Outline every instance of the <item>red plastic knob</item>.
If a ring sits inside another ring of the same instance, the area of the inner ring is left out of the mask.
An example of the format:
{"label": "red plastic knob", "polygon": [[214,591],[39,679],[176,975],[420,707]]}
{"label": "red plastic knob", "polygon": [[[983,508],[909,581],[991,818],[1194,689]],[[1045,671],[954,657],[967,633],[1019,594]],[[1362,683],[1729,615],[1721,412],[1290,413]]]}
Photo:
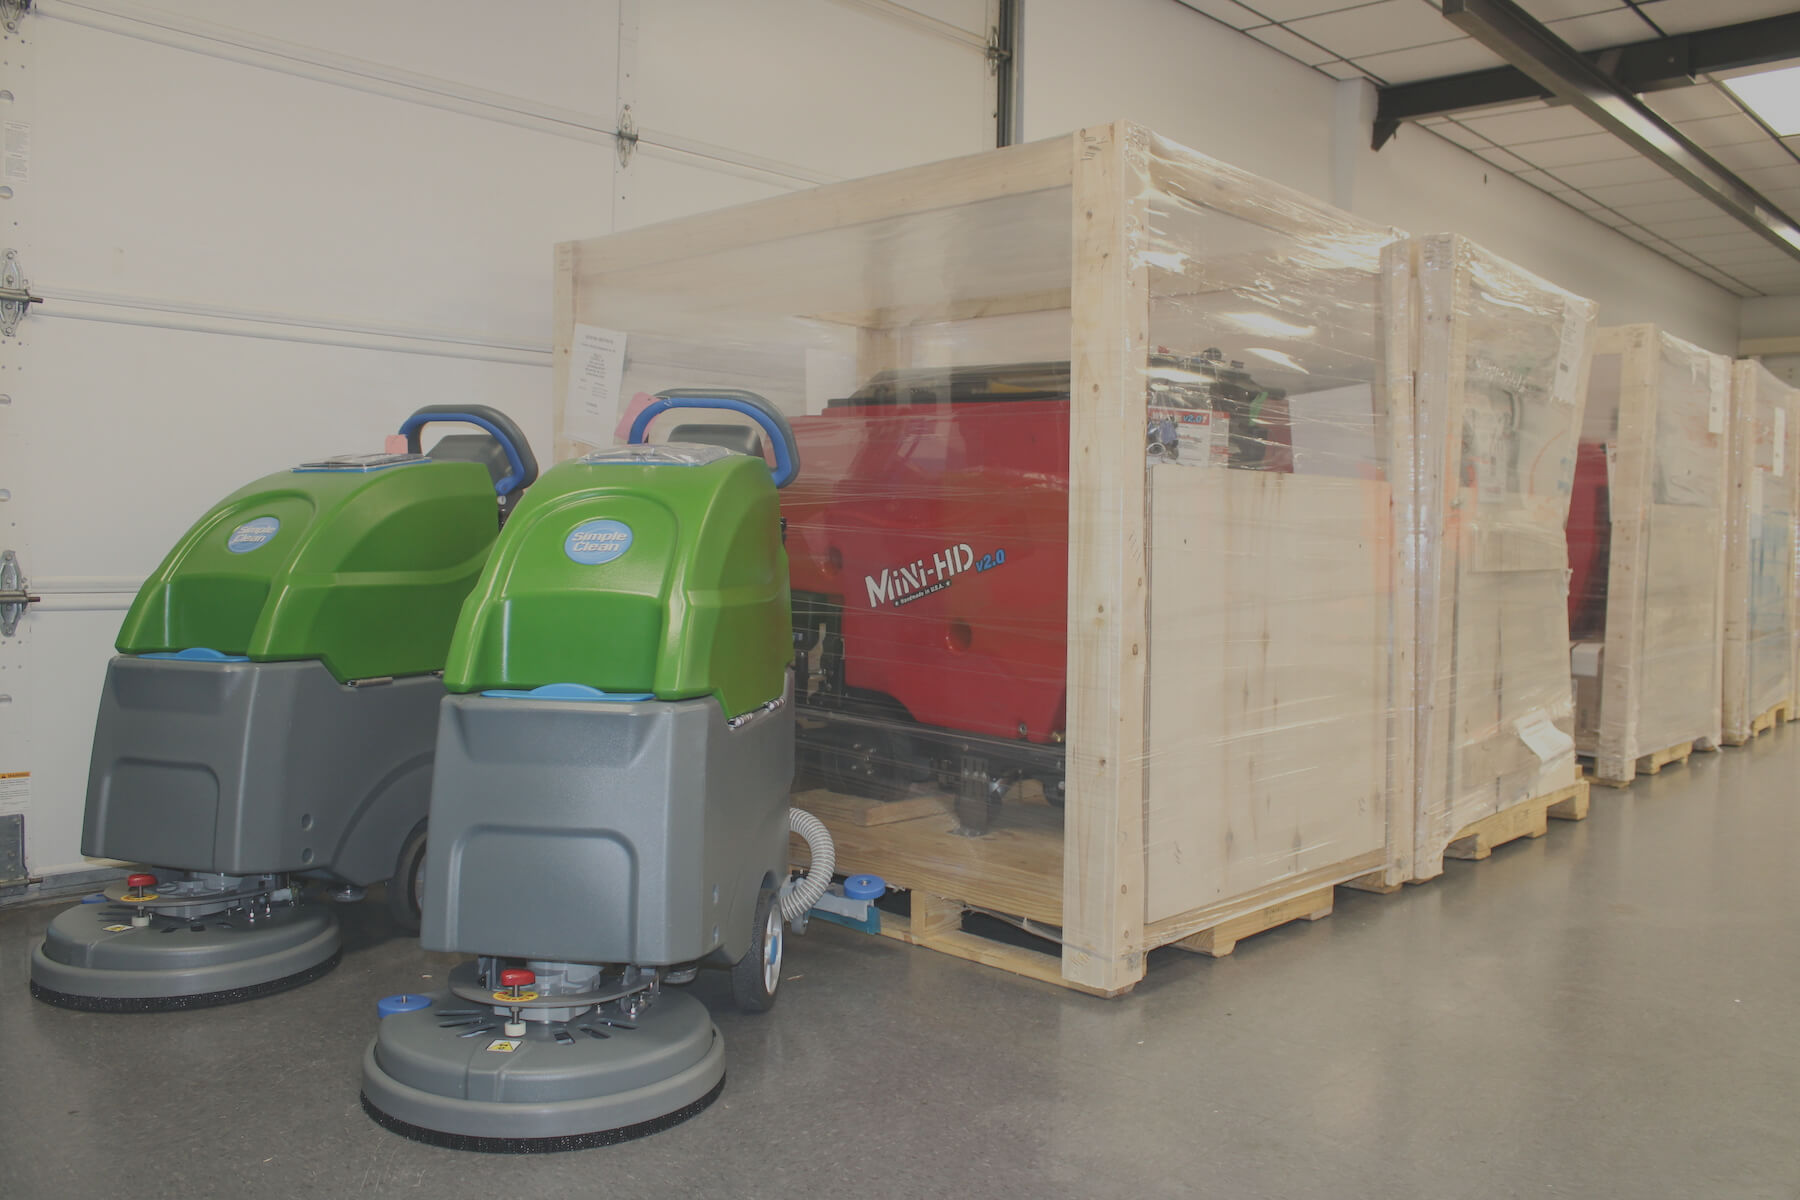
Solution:
{"label": "red plastic knob", "polygon": [[535,982],[535,973],[527,969],[506,969],[501,972],[499,977],[501,985],[507,987],[521,987],[529,985]]}
{"label": "red plastic knob", "polygon": [[157,878],[151,874],[138,873],[129,875],[126,881],[129,888],[140,889],[156,886]]}

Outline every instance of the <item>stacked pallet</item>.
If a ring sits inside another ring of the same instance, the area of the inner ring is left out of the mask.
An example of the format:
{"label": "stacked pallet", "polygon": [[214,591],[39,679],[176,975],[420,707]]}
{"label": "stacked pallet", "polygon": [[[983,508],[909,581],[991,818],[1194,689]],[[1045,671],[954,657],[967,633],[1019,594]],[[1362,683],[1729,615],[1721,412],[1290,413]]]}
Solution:
{"label": "stacked pallet", "polygon": [[1728,521],[1726,542],[1722,736],[1728,745],[1740,745],[1793,714],[1797,678],[1796,633],[1796,516],[1800,505],[1800,395],[1755,361],[1740,361],[1733,371]]}
{"label": "stacked pallet", "polygon": [[1720,741],[1731,362],[1647,325],[1635,325],[1600,330],[1591,373],[1577,479],[1578,511],[1571,512],[1571,602],[1577,750],[1593,760],[1596,781],[1618,787]]}

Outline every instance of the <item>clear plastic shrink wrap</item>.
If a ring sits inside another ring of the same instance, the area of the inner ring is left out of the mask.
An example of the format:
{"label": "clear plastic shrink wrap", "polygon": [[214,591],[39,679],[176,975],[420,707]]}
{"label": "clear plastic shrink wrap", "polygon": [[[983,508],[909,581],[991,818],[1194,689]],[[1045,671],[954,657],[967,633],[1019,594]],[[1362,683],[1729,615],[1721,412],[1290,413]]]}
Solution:
{"label": "clear plastic shrink wrap", "polygon": [[1469,826],[1526,802],[1562,793],[1578,781],[1568,651],[1566,518],[1568,514],[1594,330],[1595,306],[1495,257],[1460,236],[1436,235],[1414,240],[1411,269],[1416,279],[1415,455],[1416,553],[1406,560],[1418,594],[1417,737],[1414,879],[1438,875],[1445,851]]}
{"label": "clear plastic shrink wrap", "polygon": [[1773,711],[1793,703],[1796,666],[1796,512],[1800,507],[1800,392],[1780,381],[1758,362],[1736,362],[1733,371],[1730,484],[1725,581],[1723,700],[1723,738],[1727,744],[1741,744],[1771,720]]}
{"label": "clear plastic shrink wrap", "polygon": [[[558,457],[612,443],[626,417],[663,389],[750,389],[788,413],[800,445],[800,478],[782,494],[794,602],[800,762],[796,801],[831,826],[841,871],[877,873],[910,895],[882,932],[1086,990],[1117,995],[1142,976],[1145,952],[1165,944],[1224,954],[1237,936],[1330,909],[1336,883],[1392,884],[1412,876],[1413,669],[1411,577],[1401,548],[1416,507],[1394,493],[1412,463],[1412,249],[1396,235],[1122,122],[1055,139],[840,184],[557,248]],[[671,413],[652,426],[653,439],[749,442],[744,431]],[[1026,929],[1031,950],[974,936],[971,913]]]}
{"label": "clear plastic shrink wrap", "polygon": [[[558,248],[559,456],[611,443],[622,417],[664,388],[748,388],[788,413],[801,447],[801,477],[783,495],[795,612],[801,803],[832,827],[842,871],[871,871],[910,891],[911,917],[883,914],[888,931],[1078,987],[1116,994],[1140,978],[1147,949],[1177,941],[1222,953],[1218,928],[1250,929],[1329,909],[1334,883],[1388,870],[1387,813],[1406,767],[1396,743],[1395,561],[1390,480],[1389,364],[1406,359],[1381,258],[1396,236],[1121,122],[1043,142],[859,180]],[[992,944],[960,931],[968,909],[1030,929],[1046,953]],[[731,439],[731,434],[671,413],[653,437]]]}
{"label": "clear plastic shrink wrap", "polygon": [[1731,362],[1646,324],[1600,329],[1592,367],[1569,523],[1571,662],[1575,689],[1577,749],[1594,760],[1596,777],[1621,785],[1634,779],[1639,759],[1694,746],[1712,748],[1719,744]]}

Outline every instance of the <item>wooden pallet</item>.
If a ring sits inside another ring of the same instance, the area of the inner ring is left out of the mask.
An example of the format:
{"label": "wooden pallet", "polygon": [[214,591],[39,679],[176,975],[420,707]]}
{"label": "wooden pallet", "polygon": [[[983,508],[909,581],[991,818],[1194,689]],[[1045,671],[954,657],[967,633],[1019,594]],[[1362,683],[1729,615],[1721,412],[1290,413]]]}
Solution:
{"label": "wooden pallet", "polygon": [[1747,737],[1735,738],[1728,735],[1724,740],[1726,745],[1741,746],[1786,721],[1795,720],[1794,709],[1791,701],[1780,701],[1752,720]]}
{"label": "wooden pallet", "polygon": [[[1636,759],[1634,775],[1654,775],[1659,773],[1664,766],[1685,764],[1698,747],[1694,741],[1687,741]],[[1622,789],[1629,786],[1633,779],[1612,779],[1597,775],[1590,775],[1592,782],[1609,787]]]}
{"label": "wooden pallet", "polygon": [[[1096,996],[1118,996],[1131,988],[1095,986],[1065,974],[1061,944],[1062,811],[1028,800],[1003,805],[995,828],[979,839],[951,835],[955,822],[946,798],[918,796],[885,803],[819,789],[796,794],[794,803],[827,821],[836,843],[839,873],[873,872],[910,896],[907,914],[881,912],[881,936]],[[1381,852],[1314,870],[1259,891],[1144,925],[1142,951],[1168,946],[1217,958],[1231,953],[1242,939],[1292,921],[1321,919],[1332,912],[1335,884],[1378,867]],[[1002,942],[962,928],[963,914],[973,911],[990,914],[1043,940],[1044,950]],[[805,847],[796,839],[790,845],[797,866],[805,861]]]}
{"label": "wooden pallet", "polygon": [[[1023,922],[1021,928],[1044,939],[1045,951],[994,940],[962,929],[962,917],[971,907],[960,901],[913,889],[909,894],[909,914],[903,915],[882,911],[880,936],[1095,996],[1114,997],[1120,992],[1093,987],[1065,978],[1056,948],[1056,930]],[[1238,941],[1295,920],[1317,921],[1332,914],[1335,888],[1327,887],[1277,902],[1168,943],[1171,947],[1216,958],[1232,954]]]}
{"label": "wooden pallet", "polygon": [[1471,824],[1462,829],[1445,849],[1445,857],[1467,860],[1487,859],[1494,848],[1520,838],[1537,838],[1545,835],[1550,817],[1566,820],[1583,820],[1589,813],[1589,780],[1581,779],[1572,785],[1526,801]]}

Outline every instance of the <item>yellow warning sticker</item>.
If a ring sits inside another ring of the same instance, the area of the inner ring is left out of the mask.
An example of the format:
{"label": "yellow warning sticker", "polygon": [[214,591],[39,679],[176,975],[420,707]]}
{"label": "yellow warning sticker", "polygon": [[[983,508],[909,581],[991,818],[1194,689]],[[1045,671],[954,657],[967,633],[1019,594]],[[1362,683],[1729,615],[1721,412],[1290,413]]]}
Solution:
{"label": "yellow warning sticker", "polygon": [[528,990],[521,991],[515,996],[509,991],[493,991],[493,999],[502,1003],[524,1003],[534,1001],[540,996],[537,992]]}
{"label": "yellow warning sticker", "polygon": [[490,1052],[510,1053],[515,1051],[523,1044],[521,1039],[499,1039],[490,1042],[485,1049]]}
{"label": "yellow warning sticker", "polygon": [[108,932],[124,932],[129,930],[130,926],[122,924],[105,925],[103,929]]}

